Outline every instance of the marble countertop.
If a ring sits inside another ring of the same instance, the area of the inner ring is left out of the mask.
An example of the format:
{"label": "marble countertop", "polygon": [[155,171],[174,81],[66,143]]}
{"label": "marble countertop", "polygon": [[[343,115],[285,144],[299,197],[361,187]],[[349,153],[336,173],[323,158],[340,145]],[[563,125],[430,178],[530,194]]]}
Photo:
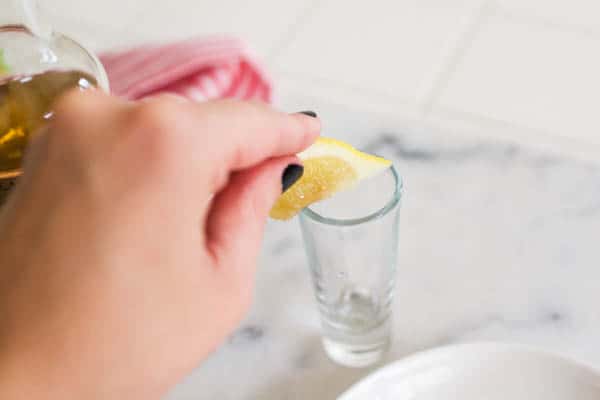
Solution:
{"label": "marble countertop", "polygon": [[[278,101],[286,110],[315,109],[324,120],[324,133],[391,158],[403,176],[406,189],[401,212],[400,258],[394,314],[394,336],[392,348],[384,362],[400,358],[420,350],[458,342],[491,341],[523,343],[566,354],[600,367],[600,166],[575,160],[568,157],[493,139],[485,136],[435,128],[417,120],[410,122],[347,108],[308,98],[288,95]],[[272,400],[333,399],[373,369],[349,369],[337,366],[326,358],[320,344],[318,317],[297,220],[287,223],[270,223],[265,237],[254,307],[245,322],[212,357],[170,395],[169,400],[230,399]]]}

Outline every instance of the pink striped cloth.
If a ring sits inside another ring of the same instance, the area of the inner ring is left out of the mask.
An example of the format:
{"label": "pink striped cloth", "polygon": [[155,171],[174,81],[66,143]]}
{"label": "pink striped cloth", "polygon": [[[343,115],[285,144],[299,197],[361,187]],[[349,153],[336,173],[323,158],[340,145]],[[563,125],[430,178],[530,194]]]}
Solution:
{"label": "pink striped cloth", "polygon": [[102,54],[100,58],[107,71],[113,94],[133,100],[165,92],[177,94],[193,100],[201,101],[220,98],[238,98],[236,99],[270,101],[272,88],[270,81],[261,66],[249,52],[243,43],[235,38],[225,37],[213,37],[191,39],[172,44],[144,46],[121,52]]}

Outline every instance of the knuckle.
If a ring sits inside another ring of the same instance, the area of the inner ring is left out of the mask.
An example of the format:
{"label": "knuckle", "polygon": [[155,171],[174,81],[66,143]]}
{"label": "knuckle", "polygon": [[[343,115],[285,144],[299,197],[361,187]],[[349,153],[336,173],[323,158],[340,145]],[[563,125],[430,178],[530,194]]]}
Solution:
{"label": "knuckle", "polygon": [[154,100],[150,102],[140,104],[131,111],[128,121],[130,133],[135,136],[134,140],[137,150],[147,166],[162,174],[175,162],[180,151],[179,131],[178,126],[180,124],[181,112],[172,101],[163,98]]}
{"label": "knuckle", "polygon": [[88,104],[90,100],[88,95],[75,90],[72,90],[61,96],[54,105],[54,109],[53,122],[58,126],[65,127],[69,127],[73,125],[78,121],[89,118],[90,110]]}
{"label": "knuckle", "polygon": [[130,122],[134,125],[134,129],[148,135],[156,133],[162,134],[170,130],[177,118],[177,109],[173,103],[169,100],[162,98],[160,99],[156,99],[150,102],[142,103],[135,107],[131,112]]}
{"label": "knuckle", "polygon": [[94,111],[96,108],[96,95],[88,93],[83,93],[77,90],[71,90],[59,98],[55,103],[53,107],[54,113],[52,119],[51,126],[52,134],[49,140],[49,144],[53,146],[55,145],[63,147],[66,143],[71,147],[76,147],[84,142],[87,136],[86,132],[96,125],[93,122],[97,117]]}
{"label": "knuckle", "polygon": [[86,110],[86,104],[89,100],[89,97],[87,93],[84,93],[78,90],[70,90],[58,98],[56,102],[55,107],[58,117],[67,117],[74,114],[78,114]]}

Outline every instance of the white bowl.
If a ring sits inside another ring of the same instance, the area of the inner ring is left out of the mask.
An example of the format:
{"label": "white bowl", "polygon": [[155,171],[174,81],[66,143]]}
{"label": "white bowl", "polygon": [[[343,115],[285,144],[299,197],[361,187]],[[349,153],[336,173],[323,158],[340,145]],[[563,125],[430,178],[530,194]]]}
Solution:
{"label": "white bowl", "polygon": [[592,368],[556,355],[521,346],[502,344],[483,343],[452,346],[427,351],[393,363],[376,371],[355,385],[337,400],[596,400],[600,400],[600,372]]}

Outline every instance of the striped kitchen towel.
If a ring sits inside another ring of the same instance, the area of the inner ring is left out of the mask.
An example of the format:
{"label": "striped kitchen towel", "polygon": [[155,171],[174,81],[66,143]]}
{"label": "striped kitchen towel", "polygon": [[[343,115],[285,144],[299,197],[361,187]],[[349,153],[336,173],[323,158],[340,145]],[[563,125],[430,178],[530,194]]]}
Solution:
{"label": "striped kitchen towel", "polygon": [[164,45],[148,45],[121,52],[102,54],[100,58],[107,72],[113,94],[133,100],[165,92],[177,94],[193,100],[200,101],[221,98],[232,98],[248,100],[261,100],[267,102],[271,100],[271,83],[263,69],[240,40],[229,37],[212,37],[191,39],[176,43]]}

